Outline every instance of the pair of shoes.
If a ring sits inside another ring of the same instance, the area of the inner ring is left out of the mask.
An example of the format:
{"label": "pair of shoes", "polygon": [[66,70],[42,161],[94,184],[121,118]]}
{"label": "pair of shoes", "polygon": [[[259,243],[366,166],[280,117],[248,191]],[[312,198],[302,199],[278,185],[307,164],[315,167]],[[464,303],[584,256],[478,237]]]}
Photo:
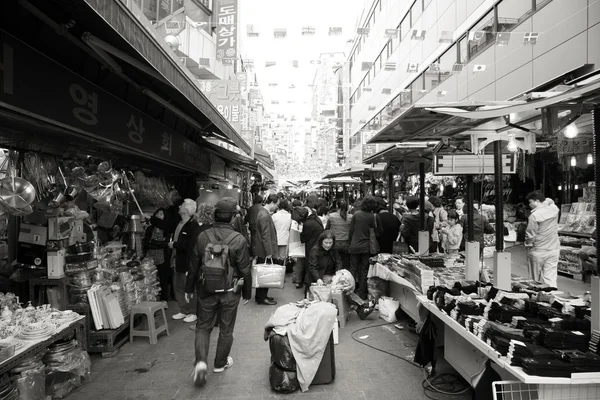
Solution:
{"label": "pair of shoes", "polygon": [[188,315],[180,312],[172,316],[172,319],[177,320],[181,320],[187,317]]}
{"label": "pair of shoes", "polygon": [[203,387],[206,383],[207,365],[205,362],[201,361],[197,363],[196,364],[194,370],[194,382],[195,386],[199,387]]}
{"label": "pair of shoes", "polygon": [[213,370],[213,372],[218,373],[220,373],[229,368],[233,366],[233,358],[230,356],[228,356],[227,360],[227,364],[223,367],[219,368],[215,367]]}
{"label": "pair of shoes", "polygon": [[197,315],[193,314],[188,314],[184,319],[183,317],[183,321],[187,323],[191,323],[196,322],[197,318]]}
{"label": "pair of shoes", "polygon": [[256,302],[259,304],[266,305],[276,305],[277,303],[276,301],[268,298],[260,302]]}

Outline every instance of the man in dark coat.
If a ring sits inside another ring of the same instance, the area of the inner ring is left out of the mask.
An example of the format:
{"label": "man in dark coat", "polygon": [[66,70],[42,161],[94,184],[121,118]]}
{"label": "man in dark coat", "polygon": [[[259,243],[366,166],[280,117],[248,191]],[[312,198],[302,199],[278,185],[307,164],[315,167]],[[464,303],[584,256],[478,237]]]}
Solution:
{"label": "man in dark coat", "polygon": [[[272,259],[274,263],[283,264],[283,260],[278,260],[278,246],[276,229],[271,216],[271,212],[276,208],[276,203],[271,202],[267,205],[268,209],[264,207],[255,200],[255,204],[249,209],[248,215],[251,237],[251,247],[253,255],[257,258],[257,264],[265,263],[266,259]],[[273,298],[268,297],[268,288],[257,288],[255,294],[255,300],[258,304],[271,305],[278,304]]]}
{"label": "man in dark coat", "polygon": [[[308,281],[307,276],[309,272],[308,269],[308,258],[313,247],[318,243],[320,235],[324,231],[324,227],[321,218],[317,215],[315,207],[318,207],[318,197],[310,195],[307,201],[307,206],[310,210],[310,214],[306,219],[303,225],[301,235],[301,242],[305,244],[305,253],[306,257],[303,264],[304,270],[305,282]],[[301,284],[297,284],[296,287],[301,287]],[[306,286],[305,293],[308,289]]]}
{"label": "man in dark coat", "polygon": [[398,236],[400,228],[400,220],[393,214],[389,212],[383,199],[378,199],[379,209],[379,214],[378,214],[383,230],[378,239],[381,253],[387,253],[391,254],[393,251],[393,244],[396,240]]}

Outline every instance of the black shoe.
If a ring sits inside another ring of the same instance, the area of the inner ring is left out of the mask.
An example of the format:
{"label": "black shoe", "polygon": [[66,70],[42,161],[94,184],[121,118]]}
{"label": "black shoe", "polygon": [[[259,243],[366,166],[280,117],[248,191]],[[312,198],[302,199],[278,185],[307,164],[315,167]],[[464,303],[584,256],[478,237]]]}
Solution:
{"label": "black shoe", "polygon": [[273,301],[274,301],[274,298],[272,297],[268,297],[267,295],[266,299]]}
{"label": "black shoe", "polygon": [[295,286],[298,290],[299,289],[303,287],[304,286],[300,283],[296,283]]}
{"label": "black shoe", "polygon": [[275,300],[267,298],[261,301],[256,303],[263,305],[275,305],[278,303]]}

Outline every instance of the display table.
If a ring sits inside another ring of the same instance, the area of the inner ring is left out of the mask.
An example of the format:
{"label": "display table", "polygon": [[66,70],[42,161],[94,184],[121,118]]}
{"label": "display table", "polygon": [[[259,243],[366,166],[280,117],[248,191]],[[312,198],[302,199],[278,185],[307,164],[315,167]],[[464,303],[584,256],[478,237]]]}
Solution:
{"label": "display table", "polygon": [[549,393],[559,393],[563,396],[577,396],[577,400],[600,399],[600,373],[573,373],[570,378],[563,378],[536,376],[526,374],[521,367],[512,366],[508,360],[494,349],[441,310],[425,296],[418,294],[417,299],[422,306],[431,312],[444,326],[444,356],[446,360],[468,383],[474,386],[487,361],[491,360],[495,365],[495,369],[505,380],[512,380],[525,385],[534,385],[539,397],[534,398],[568,399],[568,397],[550,397]]}
{"label": "display table", "polygon": [[15,350],[15,354],[9,358],[0,363],[0,375],[9,371],[21,363],[22,361],[35,355],[45,353],[50,345],[60,340],[67,338],[74,333],[78,342],[83,350],[87,350],[86,316],[80,316],[77,319],[63,325],[48,339],[38,341],[20,340],[26,344]]}
{"label": "display table", "polygon": [[390,296],[399,300],[401,309],[417,323],[421,322],[421,318],[419,315],[419,302],[417,298],[418,292],[414,285],[407,280],[401,277],[387,268],[379,264],[374,264],[369,267],[368,278],[377,277],[389,282]]}

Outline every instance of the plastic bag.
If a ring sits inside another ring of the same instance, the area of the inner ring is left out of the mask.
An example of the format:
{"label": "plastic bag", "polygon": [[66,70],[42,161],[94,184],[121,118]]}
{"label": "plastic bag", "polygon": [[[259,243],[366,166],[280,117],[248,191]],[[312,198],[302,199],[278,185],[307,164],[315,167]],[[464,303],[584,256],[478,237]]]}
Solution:
{"label": "plastic bag", "polygon": [[330,302],[331,298],[331,291],[332,293],[331,285],[312,285],[309,289],[309,295],[311,300],[316,301]]}
{"label": "plastic bag", "polygon": [[301,258],[305,258],[306,254],[305,253],[305,244],[301,243],[301,226],[294,222],[292,223],[292,227],[290,231],[288,250],[289,249],[288,257],[292,257]]}
{"label": "plastic bag", "polygon": [[269,345],[271,354],[271,361],[279,368],[288,371],[296,371],[296,362],[291,349],[288,337],[276,334],[270,337],[269,341]]}
{"label": "plastic bag", "polygon": [[291,393],[297,391],[300,387],[296,371],[288,371],[278,368],[275,363],[271,363],[269,371],[269,379],[272,390],[282,393]]}
{"label": "plastic bag", "polygon": [[384,296],[380,298],[378,303],[379,307],[379,317],[388,322],[396,322],[397,320],[396,316],[396,312],[400,305],[399,300]]}
{"label": "plastic bag", "polygon": [[252,288],[283,288],[285,279],[285,266],[274,264],[257,264],[252,267]]}
{"label": "plastic bag", "polygon": [[343,270],[338,270],[332,279],[331,289],[335,292],[342,291],[346,291],[350,292],[354,291],[355,287],[355,281],[353,276],[347,269],[341,269]]}
{"label": "plastic bag", "polygon": [[378,277],[372,277],[367,279],[369,299],[377,303],[379,299],[387,294],[389,283],[385,280]]}
{"label": "plastic bag", "polygon": [[46,386],[45,388],[46,378],[45,368],[43,365],[38,368],[24,371],[20,374],[17,380],[17,387],[19,391],[19,399],[34,400],[46,400]]}

